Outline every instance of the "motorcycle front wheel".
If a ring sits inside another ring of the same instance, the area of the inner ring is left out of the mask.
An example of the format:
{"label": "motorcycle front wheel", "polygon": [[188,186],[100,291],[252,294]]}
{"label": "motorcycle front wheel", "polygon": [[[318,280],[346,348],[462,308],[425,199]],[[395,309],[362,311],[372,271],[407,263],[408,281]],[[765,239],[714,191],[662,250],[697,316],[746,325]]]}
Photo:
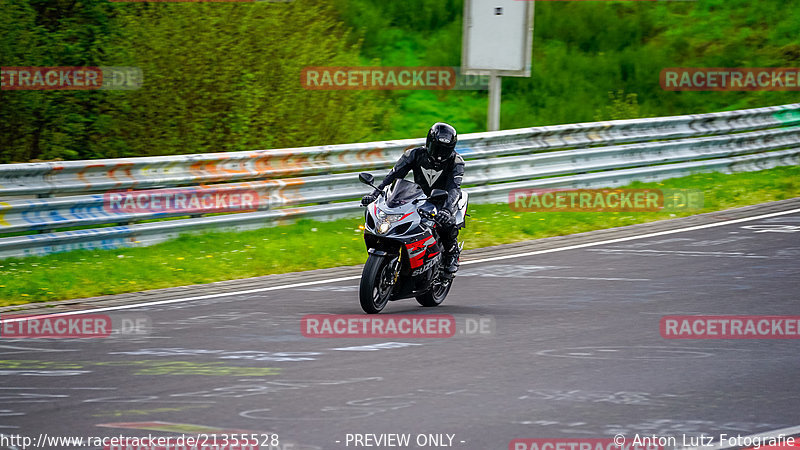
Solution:
{"label": "motorcycle front wheel", "polygon": [[376,314],[382,311],[388,302],[393,286],[391,283],[392,279],[391,269],[388,257],[370,254],[364,266],[360,283],[359,292],[359,297],[361,306],[364,311],[369,314]]}

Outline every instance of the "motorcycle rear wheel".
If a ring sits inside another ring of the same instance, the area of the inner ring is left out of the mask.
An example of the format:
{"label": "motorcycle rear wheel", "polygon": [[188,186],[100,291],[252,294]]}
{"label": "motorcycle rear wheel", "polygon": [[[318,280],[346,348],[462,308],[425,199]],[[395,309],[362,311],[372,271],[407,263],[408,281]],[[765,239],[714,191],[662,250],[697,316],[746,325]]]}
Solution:
{"label": "motorcycle rear wheel", "polygon": [[370,254],[364,266],[360,283],[359,292],[359,297],[361,306],[364,311],[369,314],[376,314],[382,311],[388,302],[393,286],[389,282],[391,269],[389,265],[389,258],[385,256],[381,256]]}
{"label": "motorcycle rear wheel", "polygon": [[438,280],[430,290],[421,295],[415,297],[419,304],[424,307],[435,307],[441,304],[447,296],[452,285],[452,279],[448,280]]}

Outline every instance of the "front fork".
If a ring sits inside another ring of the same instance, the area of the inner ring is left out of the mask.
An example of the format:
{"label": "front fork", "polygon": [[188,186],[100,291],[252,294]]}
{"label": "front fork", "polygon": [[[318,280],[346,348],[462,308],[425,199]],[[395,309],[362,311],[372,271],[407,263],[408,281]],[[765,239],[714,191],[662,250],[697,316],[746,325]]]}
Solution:
{"label": "front fork", "polygon": [[398,255],[389,261],[392,278],[391,283],[392,287],[396,284],[399,277],[402,264],[402,252],[403,246],[398,246]]}
{"label": "front fork", "polygon": [[389,261],[388,271],[382,271],[378,276],[385,279],[379,279],[379,282],[384,282],[392,287],[396,284],[399,277],[402,266],[402,246],[399,246],[397,255],[384,251],[370,248],[369,253],[375,254],[380,256],[384,256],[387,258],[391,258]]}

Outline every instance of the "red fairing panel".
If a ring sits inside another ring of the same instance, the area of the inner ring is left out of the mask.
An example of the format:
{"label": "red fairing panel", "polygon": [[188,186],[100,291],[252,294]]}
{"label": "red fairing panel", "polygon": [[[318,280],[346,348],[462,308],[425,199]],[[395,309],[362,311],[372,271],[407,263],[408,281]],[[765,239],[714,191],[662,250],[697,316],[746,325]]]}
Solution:
{"label": "red fairing panel", "polygon": [[414,269],[422,265],[426,248],[432,245],[436,242],[432,235],[419,240],[405,245],[409,255],[410,268]]}

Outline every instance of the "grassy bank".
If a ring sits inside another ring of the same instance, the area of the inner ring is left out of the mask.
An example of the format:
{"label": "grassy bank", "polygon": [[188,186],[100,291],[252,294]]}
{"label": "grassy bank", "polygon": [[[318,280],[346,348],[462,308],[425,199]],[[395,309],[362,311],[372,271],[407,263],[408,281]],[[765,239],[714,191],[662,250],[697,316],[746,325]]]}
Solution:
{"label": "grassy bank", "polygon": [[[665,91],[658,82],[662,69],[673,67],[797,67],[800,62],[800,47],[795,32],[800,24],[800,9],[790,0],[753,1],[741,0],[701,0],[689,2],[615,2],[557,1],[536,3],[531,77],[502,77],[501,128],[512,128],[605,120],[701,113],[796,102],[793,92],[724,92],[720,91],[694,92]],[[335,0],[338,14],[356,36],[363,37],[360,50],[364,66],[376,61],[385,66],[459,66],[461,62],[463,0],[410,0],[403,2],[389,2],[382,0]],[[445,119],[463,133],[485,131],[487,96],[486,91],[391,91],[387,109],[390,125],[384,133],[377,129],[373,135],[380,139],[416,136],[425,132],[432,122]]]}
{"label": "grassy bank", "polygon": [[[296,224],[238,233],[212,233],[186,236],[151,247],[113,250],[76,251],[46,256],[0,260],[0,306],[139,291],[144,290],[362,263],[366,256],[363,242],[360,217],[329,222],[300,221]],[[471,205],[468,226],[462,233],[467,249],[666,219],[800,196],[800,165],[739,174],[701,174],[654,183],[633,183],[630,188],[666,188],[703,190],[704,209],[678,213],[662,212],[514,212],[507,204]]]}

